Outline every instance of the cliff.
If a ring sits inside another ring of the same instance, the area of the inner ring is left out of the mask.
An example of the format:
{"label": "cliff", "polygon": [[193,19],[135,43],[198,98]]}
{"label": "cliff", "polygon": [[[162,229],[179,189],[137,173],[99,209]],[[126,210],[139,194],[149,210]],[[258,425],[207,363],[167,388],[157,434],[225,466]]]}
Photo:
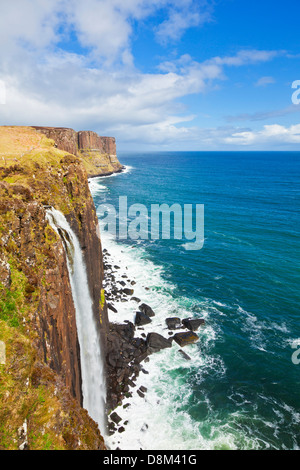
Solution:
{"label": "cliff", "polygon": [[77,132],[72,129],[65,128],[41,127],[33,126],[37,131],[44,134],[49,138],[54,140],[57,148],[70,153],[80,158],[86,170],[89,177],[92,177],[108,175],[122,171],[123,167],[120,163],[117,157],[116,144],[115,138],[111,137],[103,137],[92,131],[83,131]]}
{"label": "cliff", "polygon": [[[25,127],[0,127],[0,339],[6,348],[5,364],[0,365],[0,449],[105,449],[105,444],[96,424],[82,407],[80,355],[76,326],[75,312],[67,266],[65,251],[61,240],[46,220],[46,208],[51,206],[63,213],[79,239],[86,263],[95,319],[104,340],[108,329],[106,305],[101,296],[103,276],[102,250],[95,207],[88,187],[88,175],[98,174],[99,168],[91,162],[112,158],[102,151],[115,151],[114,140],[107,141],[91,133],[78,133],[65,129],[36,129]],[[97,158],[91,147],[97,143]],[[93,153],[87,157],[83,155],[85,151]],[[46,135],[54,137],[51,141]]]}

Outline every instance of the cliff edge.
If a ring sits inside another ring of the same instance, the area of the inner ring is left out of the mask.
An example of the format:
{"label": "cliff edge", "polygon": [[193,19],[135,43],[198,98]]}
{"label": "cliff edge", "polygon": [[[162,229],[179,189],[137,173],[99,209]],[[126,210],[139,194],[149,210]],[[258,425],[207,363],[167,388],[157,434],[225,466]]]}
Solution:
{"label": "cliff edge", "polygon": [[[88,156],[88,166],[82,153],[84,149],[72,147],[79,136],[70,130],[61,132],[62,140],[58,139],[57,131],[49,129],[49,136],[54,132],[54,140],[47,138],[45,133],[29,127],[0,127],[0,344],[5,350],[5,357],[0,359],[0,449],[18,449],[105,450],[105,442],[96,424],[82,407],[80,353],[76,327],[75,310],[67,267],[66,255],[62,241],[48,223],[46,215],[47,207],[52,207],[62,212],[77,235],[83,252],[89,278],[90,293],[93,303],[93,312],[100,332],[105,341],[108,326],[108,318],[102,290],[103,272],[102,249],[96,212],[88,185],[88,175],[97,174],[99,167],[92,165],[92,157]],[[84,141],[84,145],[94,145],[94,140]],[[75,136],[68,141],[66,131]]]}
{"label": "cliff edge", "polygon": [[54,140],[58,149],[68,152],[80,158],[87,172],[88,177],[107,176],[116,173],[121,172],[123,168],[117,157],[116,145],[116,141],[114,137],[103,137],[92,131],[83,131],[77,132],[72,129],[67,128],[49,127],[43,127],[33,126],[34,129],[44,134],[49,138]]}

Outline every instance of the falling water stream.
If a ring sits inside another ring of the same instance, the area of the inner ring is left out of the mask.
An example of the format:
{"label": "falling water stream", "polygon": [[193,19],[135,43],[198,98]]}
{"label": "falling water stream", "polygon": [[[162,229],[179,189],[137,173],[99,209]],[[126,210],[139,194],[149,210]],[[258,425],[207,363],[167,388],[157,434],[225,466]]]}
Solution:
{"label": "falling water stream", "polygon": [[106,399],[106,389],[104,363],[101,352],[100,336],[93,313],[93,303],[90,294],[86,268],[81,248],[77,237],[70,227],[69,224],[63,214],[53,208],[47,210],[47,218],[51,226],[61,238],[67,255],[68,268],[76,314],[76,319],[77,331],[80,348],[82,383],[83,406],[88,412],[92,419],[97,423],[102,434],[105,434],[106,428],[106,411],[105,407]]}

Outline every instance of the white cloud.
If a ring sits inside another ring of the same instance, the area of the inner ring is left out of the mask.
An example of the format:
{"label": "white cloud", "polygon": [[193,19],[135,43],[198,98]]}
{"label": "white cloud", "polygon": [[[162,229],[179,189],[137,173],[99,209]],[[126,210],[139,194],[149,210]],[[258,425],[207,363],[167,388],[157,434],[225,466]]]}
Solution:
{"label": "white cloud", "polygon": [[213,58],[212,60],[215,64],[225,66],[240,66],[267,62],[285,53],[285,51],[281,51],[271,50],[272,51],[265,50],[247,49],[243,49],[232,56],[218,57]]}
{"label": "white cloud", "polygon": [[[188,95],[206,92],[214,88],[219,81],[225,78],[226,68],[266,62],[283,53],[274,51],[243,50],[231,56],[213,58],[201,63],[186,54],[174,60],[161,63],[156,73],[142,73],[135,68],[131,45],[134,22],[143,20],[160,8],[165,12],[165,19],[156,33],[163,32],[165,38],[178,38],[189,27],[210,19],[206,2],[196,2],[191,0],[15,0],[12,2],[2,2],[0,21],[0,78],[6,85],[6,104],[1,107],[0,124],[65,126],[77,129],[89,129],[117,137],[118,141],[170,144],[179,141],[214,147],[217,143],[248,145],[264,137],[250,130],[242,130],[231,127],[203,129],[191,124],[195,117],[185,110],[179,100]],[[60,41],[71,32],[75,33],[83,46],[88,47],[88,54],[71,53],[59,48]],[[287,135],[281,130],[276,137],[288,139]],[[296,138],[291,130],[288,138]],[[182,14],[189,10],[191,16]]]}
{"label": "white cloud", "polygon": [[196,3],[192,0],[176,0],[170,3],[169,15],[156,29],[156,37],[159,42],[166,45],[169,42],[178,41],[189,28],[202,26],[203,24],[212,21],[212,5],[205,0],[198,0]]}
{"label": "white cloud", "polygon": [[88,59],[82,56],[61,51],[48,55],[46,60],[33,67],[31,60],[22,62],[22,74],[17,63],[9,75],[1,78],[6,82],[7,94],[7,104],[1,108],[0,124],[67,126],[77,129],[91,129],[107,135],[115,135],[120,142],[135,142],[139,140],[145,143],[169,144],[186,141],[190,145],[212,147],[226,144],[245,146],[259,142],[259,135],[250,130],[242,130],[230,127],[205,129],[201,130],[195,126],[186,126],[195,116],[185,115],[185,110],[178,100],[190,94],[201,93],[208,91],[215,86],[216,81],[224,79],[224,66],[212,59],[203,63],[196,62],[190,56],[186,55],[171,63],[161,64],[161,73],[143,74],[133,68],[106,69],[90,68]]}
{"label": "white cloud", "polygon": [[290,106],[280,109],[265,111],[256,112],[251,114],[249,113],[245,113],[234,116],[225,116],[226,121],[230,122],[245,121],[259,121],[263,120],[272,119],[285,116],[292,114],[300,113],[300,106],[296,105],[290,105]]}
{"label": "white cloud", "polygon": [[240,145],[245,146],[261,144],[271,144],[273,148],[273,146],[277,144],[300,144],[300,124],[293,125],[289,127],[284,126],[276,124],[266,125],[261,130],[255,131],[250,130],[246,131],[239,131],[232,133],[232,135],[225,138],[225,142],[229,144]]}
{"label": "white cloud", "polygon": [[266,86],[270,84],[274,84],[276,82],[274,78],[270,76],[264,76],[266,77],[261,77],[255,84],[256,87],[262,87]]}
{"label": "white cloud", "polygon": [[1,1],[0,30],[1,53],[9,52],[15,48],[20,48],[21,40],[27,48],[41,49],[46,47],[57,40],[59,36],[56,28],[61,21],[60,13],[64,0],[14,0],[13,2],[5,1]]}

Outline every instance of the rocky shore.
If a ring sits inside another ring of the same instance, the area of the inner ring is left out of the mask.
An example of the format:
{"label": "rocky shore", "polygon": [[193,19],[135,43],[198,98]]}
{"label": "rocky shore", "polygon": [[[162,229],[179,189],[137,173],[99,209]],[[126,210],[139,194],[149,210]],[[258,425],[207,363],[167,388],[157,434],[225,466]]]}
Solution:
{"label": "rocky shore", "polygon": [[55,146],[59,149],[67,152],[80,158],[87,172],[89,178],[101,176],[107,176],[124,171],[124,167],[119,161],[117,156],[116,141],[115,137],[109,137],[99,136],[96,132],[90,131],[81,131],[77,132],[73,129],[56,127],[50,127],[32,126],[36,131],[44,135],[48,138],[54,140]]}
{"label": "rocky shore", "polygon": [[[135,296],[135,287],[139,281],[129,278],[126,272],[126,267],[115,264],[112,255],[104,248],[103,253],[103,259],[104,277],[103,284],[109,317],[109,312],[113,313],[115,321],[118,317],[118,306],[127,301],[137,305],[134,314],[134,321],[126,320],[122,322],[114,321],[109,321],[109,330],[107,338],[107,353],[106,357],[107,377],[107,407],[109,419],[109,434],[125,432],[125,425],[115,409],[120,406],[130,406],[130,399],[135,392],[143,399],[148,391],[144,385],[137,386],[136,381],[140,374],[149,374],[147,367],[150,356],[164,349],[172,347],[174,342],[181,348],[197,342],[199,338],[195,331],[206,324],[203,319],[195,318],[187,318],[182,320],[176,317],[168,317],[165,321],[166,336],[158,333],[154,329],[149,332],[153,319],[156,315],[151,306],[143,302],[143,300]],[[178,348],[178,353],[187,361],[191,359],[187,352]]]}
{"label": "rocky shore", "polygon": [[[6,348],[6,362],[0,366],[0,382],[2,392],[0,396],[0,449],[16,449],[105,450],[104,439],[97,425],[83,407],[81,362],[74,302],[67,264],[67,259],[62,240],[51,227],[47,219],[47,209],[54,208],[63,214],[79,241],[85,261],[95,321],[104,345],[107,337],[108,323],[106,306],[101,302],[103,273],[101,244],[96,210],[89,190],[86,166],[83,157],[71,154],[54,140],[32,128],[0,126],[0,339]],[[56,131],[61,136],[65,146],[73,143],[67,139],[65,130]],[[21,428],[26,430],[19,439]],[[104,164],[108,158],[104,154],[103,160]]]}
{"label": "rocky shore", "polygon": [[[77,133],[71,129],[57,128],[0,127],[0,339],[6,346],[6,363],[0,367],[0,380],[3,385],[3,392],[0,397],[0,449],[16,449],[107,450],[102,433],[83,407],[81,364],[74,306],[65,250],[62,241],[48,223],[46,213],[49,208],[54,208],[62,213],[78,238],[86,265],[94,318],[102,341],[107,377],[107,408],[109,433],[123,433],[127,424],[118,416],[118,407],[128,407],[133,393],[145,400],[148,389],[140,380],[142,373],[150,377],[147,367],[152,355],[176,346],[183,358],[188,361],[191,357],[182,349],[198,340],[197,330],[205,323],[202,319],[167,317],[162,331],[155,328],[160,321],[151,302],[151,294],[146,300],[140,292],[151,293],[150,288],[138,289],[140,280],[128,275],[126,263],[116,261],[111,253],[102,247],[96,210],[88,184],[88,178],[122,171],[123,167],[116,158],[115,140],[87,131]],[[127,305],[128,319],[117,311],[121,305]]]}

